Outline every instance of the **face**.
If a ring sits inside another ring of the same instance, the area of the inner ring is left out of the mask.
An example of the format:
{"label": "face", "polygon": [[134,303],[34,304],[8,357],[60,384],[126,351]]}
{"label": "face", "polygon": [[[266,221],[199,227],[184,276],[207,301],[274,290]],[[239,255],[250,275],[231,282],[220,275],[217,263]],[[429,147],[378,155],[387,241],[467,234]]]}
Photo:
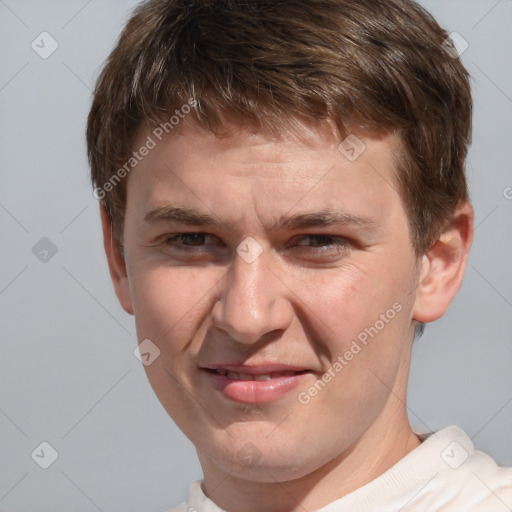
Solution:
{"label": "face", "polygon": [[[247,130],[221,140],[191,124],[150,151],[128,178],[124,234],[129,308],[135,315],[139,342],[149,338],[161,354],[145,368],[150,382],[165,409],[198,449],[201,461],[236,475],[262,482],[297,478],[328,464],[347,451],[388,412],[391,392],[404,396],[414,323],[413,311],[419,268],[411,243],[406,214],[396,185],[392,138],[360,137],[366,148],[355,160],[361,145],[346,154],[328,128],[301,128],[300,137],[289,133],[277,141]],[[141,131],[139,147],[151,133]]]}

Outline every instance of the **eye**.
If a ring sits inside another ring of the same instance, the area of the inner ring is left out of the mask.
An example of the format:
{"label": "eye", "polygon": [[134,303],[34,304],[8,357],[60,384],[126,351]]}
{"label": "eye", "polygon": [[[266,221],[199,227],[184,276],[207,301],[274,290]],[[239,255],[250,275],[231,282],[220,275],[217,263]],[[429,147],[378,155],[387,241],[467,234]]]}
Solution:
{"label": "eye", "polygon": [[165,257],[179,264],[197,264],[217,262],[223,261],[229,255],[229,251],[221,240],[216,236],[211,234],[200,232],[188,232],[184,233],[179,233],[167,234],[161,238],[160,248]]}
{"label": "eye", "polygon": [[166,262],[176,265],[198,265],[224,262],[230,256],[230,251],[219,237],[211,234],[200,232],[183,232],[179,233],[167,233],[159,237],[158,246],[159,250]]}
{"label": "eye", "polygon": [[168,246],[178,248],[176,249],[183,248],[204,247],[206,242],[215,238],[215,236],[204,233],[191,232],[193,233],[179,233],[166,237],[164,243]]}
{"label": "eye", "polygon": [[295,243],[294,246],[297,247],[309,247],[317,249],[325,248],[326,251],[338,251],[347,247],[349,243],[347,239],[343,237],[330,235],[302,235],[299,240],[309,242],[304,244],[300,243]]}
{"label": "eye", "polygon": [[159,237],[158,247],[161,254],[167,263],[175,265],[199,265],[224,262],[229,256],[230,252],[226,247],[222,240],[215,235],[201,232],[182,232],[180,233],[167,233]]}

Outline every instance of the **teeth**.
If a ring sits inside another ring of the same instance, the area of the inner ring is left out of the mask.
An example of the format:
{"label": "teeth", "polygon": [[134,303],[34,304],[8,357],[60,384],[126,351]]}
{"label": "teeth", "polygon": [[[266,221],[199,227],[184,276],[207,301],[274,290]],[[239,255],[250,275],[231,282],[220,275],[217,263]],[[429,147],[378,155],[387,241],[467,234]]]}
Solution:
{"label": "teeth", "polygon": [[264,374],[254,375],[226,370],[227,369],[217,369],[216,372],[218,374],[226,377],[232,380],[238,380],[247,381],[251,380],[260,381],[266,381],[277,378],[282,377],[286,377],[293,376],[298,373],[294,371],[286,371],[269,374]]}
{"label": "teeth", "polygon": [[266,380],[270,380],[271,378],[270,374],[262,374],[258,375],[254,375],[254,380],[261,381]]}

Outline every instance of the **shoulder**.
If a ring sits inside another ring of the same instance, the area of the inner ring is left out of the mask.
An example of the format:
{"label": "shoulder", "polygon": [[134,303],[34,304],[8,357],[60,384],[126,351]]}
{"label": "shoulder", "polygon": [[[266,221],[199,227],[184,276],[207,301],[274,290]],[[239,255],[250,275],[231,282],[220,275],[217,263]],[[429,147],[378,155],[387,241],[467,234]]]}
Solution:
{"label": "shoulder", "polygon": [[469,508],[470,512],[484,510],[491,512],[498,511],[508,511],[512,510],[512,468],[498,466],[496,462],[487,454],[481,451],[476,450],[468,462],[464,472],[465,476],[461,486],[461,491],[472,498],[471,505],[476,508]]}
{"label": "shoulder", "polygon": [[484,452],[476,449],[466,433],[454,426],[437,433],[439,439],[431,444],[430,448],[443,463],[439,462],[438,471],[430,486],[433,491],[431,495],[435,502],[441,497],[442,506],[435,510],[448,511],[460,509],[469,512],[510,512],[512,508],[512,468],[499,466],[493,458]]}
{"label": "shoulder", "polygon": [[[460,512],[512,512],[512,468],[501,467],[488,454],[476,449],[470,437],[462,429],[452,426],[444,429],[421,436],[423,443],[410,453],[388,472],[384,481],[390,489],[387,512],[400,510],[398,506],[413,511]],[[382,511],[382,507],[374,510]]]}

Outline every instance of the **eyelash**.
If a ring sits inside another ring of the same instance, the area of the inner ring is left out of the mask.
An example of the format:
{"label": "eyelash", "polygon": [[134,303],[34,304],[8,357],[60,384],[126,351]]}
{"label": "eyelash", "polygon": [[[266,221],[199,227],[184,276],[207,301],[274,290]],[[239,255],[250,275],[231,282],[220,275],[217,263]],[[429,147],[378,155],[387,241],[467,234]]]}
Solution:
{"label": "eyelash", "polygon": [[[179,244],[179,240],[182,240],[187,237],[202,237],[203,239],[206,237],[214,237],[214,235],[210,235],[206,233],[194,232],[189,233],[178,233],[168,237],[165,240],[165,245],[170,246],[174,246],[177,250],[185,252],[190,252],[194,251],[194,248],[199,248],[204,247],[204,244],[198,245],[193,245]],[[300,238],[318,239],[325,239],[336,242],[313,246],[308,246],[296,245],[296,247],[309,247],[315,249],[321,249],[327,246],[337,246],[336,251],[347,248],[348,242],[344,237],[332,235],[316,234],[300,235]],[[178,240],[178,245],[175,244]],[[325,249],[323,252],[327,252]]]}
{"label": "eyelash", "polygon": [[[198,233],[192,232],[194,233],[178,233],[167,238],[166,237],[165,244],[167,245],[171,245],[177,240],[181,239],[185,237],[190,237],[194,236],[199,237],[212,236],[205,233]],[[199,247],[197,246],[185,246],[188,247]]]}
{"label": "eyelash", "polygon": [[302,238],[319,239],[327,239],[335,242],[334,243],[326,244],[318,246],[308,246],[314,248],[325,247],[325,245],[332,245],[345,248],[348,244],[348,241],[344,238],[339,236],[329,235],[319,234],[321,235],[301,235]]}

